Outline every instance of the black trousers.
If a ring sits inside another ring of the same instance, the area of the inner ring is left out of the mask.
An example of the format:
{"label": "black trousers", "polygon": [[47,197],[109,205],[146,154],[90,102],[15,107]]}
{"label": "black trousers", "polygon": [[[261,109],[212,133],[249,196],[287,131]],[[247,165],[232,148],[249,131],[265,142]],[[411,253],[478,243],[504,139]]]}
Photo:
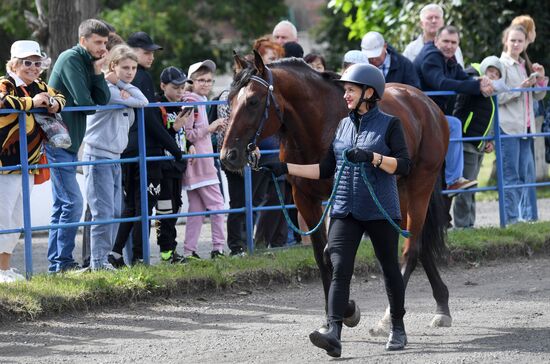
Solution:
{"label": "black trousers", "polygon": [[[124,196],[124,207],[121,218],[141,216],[141,198],[139,186],[139,165],[136,163],[126,163],[122,165],[122,172]],[[142,241],[141,220],[134,222],[126,222],[120,224],[113,249],[114,252],[121,254],[131,232],[132,233],[133,251],[132,261],[139,259],[143,259],[143,248]],[[149,173],[149,162],[148,165],[147,193],[148,205],[148,216],[152,215],[153,208],[156,204],[160,193],[160,183],[161,179],[159,173]]]}
{"label": "black trousers", "polygon": [[387,296],[389,301],[392,323],[400,323],[405,313],[404,304],[404,284],[398,262],[398,244],[399,234],[387,220],[361,221],[356,219],[350,215],[344,218],[331,218],[328,239],[329,252],[333,270],[331,285],[328,300],[328,317],[331,322],[341,322],[349,300],[349,288],[354,269],[354,262],[361,239],[364,233],[368,233],[373,245],[375,254],[380,263],[383,272]]}
{"label": "black trousers", "polygon": [[[174,214],[179,212],[182,205],[181,190],[182,178],[163,178],[161,181],[161,188],[157,203],[156,210],[157,215],[170,214]],[[161,252],[168,251],[176,249],[177,244],[176,240],[177,234],[176,228],[177,218],[170,218],[168,219],[156,220],[155,225],[156,226],[157,240]]]}
{"label": "black trousers", "polygon": [[[246,217],[244,213],[230,213],[227,218],[227,244],[232,253],[238,253],[241,251],[246,251]],[[229,199],[229,205],[231,209],[237,208],[241,208],[245,206],[245,200],[244,179],[242,175],[238,173],[234,173],[230,171],[225,171],[228,183]],[[252,171],[252,193],[254,206],[260,206],[264,201],[264,197],[270,177],[266,172],[262,171]]]}
{"label": "black trousers", "polygon": [[[261,211],[257,223],[256,231],[254,240],[257,247],[261,248],[274,247],[282,247],[286,245],[288,238],[288,226],[282,210],[272,210],[270,211]],[[280,206],[280,202],[276,191],[275,184],[269,174],[269,182],[265,198],[265,206]],[[277,183],[281,191],[285,205],[292,203],[292,198],[290,185],[284,180],[278,180]]]}

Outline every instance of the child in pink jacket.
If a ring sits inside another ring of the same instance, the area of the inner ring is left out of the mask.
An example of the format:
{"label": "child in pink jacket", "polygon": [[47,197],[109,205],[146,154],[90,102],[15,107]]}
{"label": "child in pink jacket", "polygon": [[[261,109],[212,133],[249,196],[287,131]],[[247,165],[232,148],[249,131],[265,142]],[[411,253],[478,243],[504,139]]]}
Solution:
{"label": "child in pink jacket", "polygon": [[[188,166],[183,178],[183,186],[187,191],[189,205],[188,212],[194,212],[212,210],[220,210],[224,208],[224,202],[219,185],[219,181],[213,158],[196,158]],[[224,126],[224,119],[218,119],[209,125],[205,105],[197,106],[194,118],[187,122],[184,127],[187,138],[195,147],[197,154],[213,153],[211,138],[211,133]],[[187,102],[198,102],[207,101],[207,96],[211,90],[213,82],[213,77],[216,67],[213,61],[208,60],[194,64],[189,67],[188,75],[193,82],[188,91],[184,93],[183,100]],[[196,251],[204,216],[191,216],[187,218],[184,251],[186,257],[200,259]],[[220,214],[210,214],[213,247],[211,253],[211,258],[217,258],[224,255],[225,238],[224,233],[224,217]]]}

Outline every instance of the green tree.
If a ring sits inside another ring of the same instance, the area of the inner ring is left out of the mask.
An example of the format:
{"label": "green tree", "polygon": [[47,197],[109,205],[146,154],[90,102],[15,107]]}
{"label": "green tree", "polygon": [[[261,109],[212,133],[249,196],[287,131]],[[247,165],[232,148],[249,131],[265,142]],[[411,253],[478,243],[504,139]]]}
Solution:
{"label": "green tree", "polygon": [[[158,75],[163,68],[169,65],[181,66],[185,71],[190,64],[205,59],[213,59],[221,69],[227,69],[231,62],[233,48],[248,52],[253,39],[271,31],[275,23],[286,14],[287,10],[282,0],[271,1],[269,7],[261,0],[244,1],[212,0],[200,2],[192,0],[183,0],[176,2],[169,0],[132,0],[117,8],[105,8],[101,16],[116,27],[119,34],[125,38],[135,31],[144,31],[150,34],[157,43],[163,46],[164,50],[155,54],[158,58],[154,65],[153,73]],[[116,1],[111,6],[117,6]]]}
{"label": "green tree", "polygon": [[[531,59],[550,67],[550,45],[545,41],[550,35],[550,2],[543,2],[531,0],[512,1],[508,0],[465,0],[443,1],[439,0],[433,2],[441,4],[445,12],[445,23],[457,26],[461,31],[461,48],[464,54],[466,62],[478,61],[488,55],[493,54],[500,55],[502,50],[501,41],[501,34],[515,16],[527,13],[533,17],[537,26],[537,41],[529,47],[529,54]],[[329,2],[328,7],[335,16],[324,19],[333,27],[344,26],[347,30],[347,39],[354,42],[355,48],[359,48],[362,35],[369,31],[373,30],[381,32],[387,41],[398,49],[403,50],[407,44],[420,34],[419,21],[419,11],[426,4],[408,0],[333,0]],[[336,43],[341,42],[342,37],[341,33],[319,34],[317,39],[331,44],[328,53],[333,49],[340,51]],[[342,53],[337,56],[342,57]]]}

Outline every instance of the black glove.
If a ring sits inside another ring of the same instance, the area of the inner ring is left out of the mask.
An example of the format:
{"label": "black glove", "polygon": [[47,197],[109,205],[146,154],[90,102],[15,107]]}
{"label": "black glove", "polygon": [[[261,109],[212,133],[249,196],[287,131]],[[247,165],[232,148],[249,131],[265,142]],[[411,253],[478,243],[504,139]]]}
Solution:
{"label": "black glove", "polygon": [[260,168],[269,172],[271,172],[277,177],[281,176],[288,173],[288,170],[287,163],[283,162],[269,162],[261,165],[260,164]]}
{"label": "black glove", "polygon": [[364,150],[356,147],[356,148],[349,149],[346,153],[346,157],[350,162],[355,163],[367,162],[371,163],[373,160],[373,152],[368,150]]}

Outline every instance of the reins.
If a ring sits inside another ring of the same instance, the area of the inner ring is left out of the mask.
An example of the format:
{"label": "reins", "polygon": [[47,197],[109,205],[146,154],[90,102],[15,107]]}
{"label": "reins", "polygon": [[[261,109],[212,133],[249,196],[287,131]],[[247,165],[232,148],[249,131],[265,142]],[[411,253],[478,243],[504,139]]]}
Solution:
{"label": "reins", "polygon": [[322,224],[330,208],[332,207],[337,188],[341,179],[342,174],[345,167],[348,166],[354,167],[359,166],[360,168],[362,178],[366,185],[370,194],[378,209],[384,216],[384,217],[400,235],[406,238],[410,237],[410,232],[399,227],[380,203],[366,174],[365,163],[354,163],[349,161],[346,156],[347,150],[344,150],[342,156],[344,162],[341,167],[334,181],[333,187],[329,198],[327,206],[323,212],[319,222],[318,222],[314,228],[308,231],[304,231],[295,226],[290,217],[284,203],[283,197],[275,176],[272,172],[271,175],[274,182],[278,198],[280,203],[286,220],[289,227],[298,234],[308,236],[317,231]]}

